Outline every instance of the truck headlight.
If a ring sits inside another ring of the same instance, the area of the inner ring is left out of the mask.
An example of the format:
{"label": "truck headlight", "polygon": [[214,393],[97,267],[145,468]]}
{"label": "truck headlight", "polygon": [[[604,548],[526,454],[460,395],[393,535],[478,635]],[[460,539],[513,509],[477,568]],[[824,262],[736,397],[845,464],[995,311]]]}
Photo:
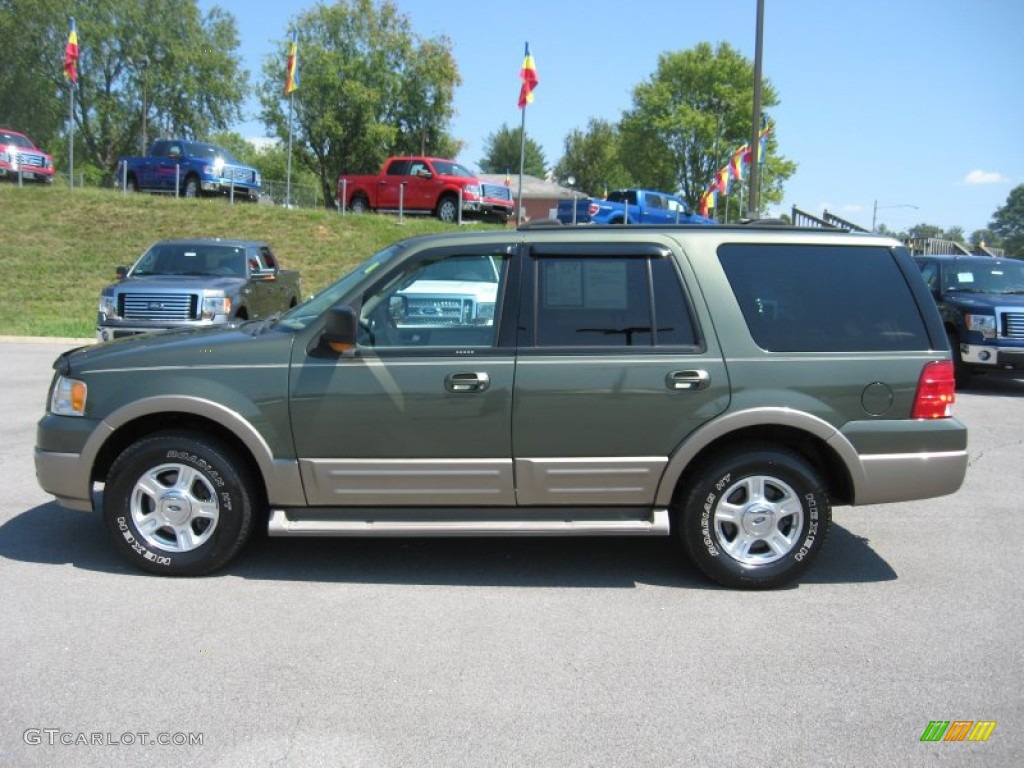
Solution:
{"label": "truck headlight", "polygon": [[50,410],[53,414],[65,416],[84,416],[87,396],[87,386],[85,382],[59,375],[54,385],[50,405]]}
{"label": "truck headlight", "polygon": [[965,322],[968,330],[980,332],[983,338],[992,339],[996,338],[996,324],[994,315],[966,313],[965,318]]}
{"label": "truck headlight", "polygon": [[114,318],[118,317],[117,308],[117,304],[115,296],[111,295],[101,295],[99,300],[98,311],[100,314],[110,318]]}
{"label": "truck headlight", "polygon": [[228,297],[204,297],[202,303],[200,319],[205,320],[212,320],[215,316],[220,315],[226,316],[231,314],[232,300]]}
{"label": "truck headlight", "polygon": [[482,198],[482,191],[480,185],[468,184],[463,188],[463,195],[464,199],[478,199]]}

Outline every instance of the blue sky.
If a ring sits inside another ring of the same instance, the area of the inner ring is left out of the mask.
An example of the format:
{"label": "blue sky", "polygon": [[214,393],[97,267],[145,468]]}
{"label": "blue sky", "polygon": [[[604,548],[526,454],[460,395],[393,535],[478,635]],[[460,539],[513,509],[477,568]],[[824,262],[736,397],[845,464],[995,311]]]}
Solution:
{"label": "blue sky", "polygon": [[[771,110],[780,154],[798,163],[797,173],[786,183],[784,204],[769,213],[788,212],[793,205],[819,215],[823,209],[869,227],[877,205],[877,221],[898,230],[920,223],[962,227],[968,235],[986,225],[1014,187],[1024,183],[1024,4],[1021,0],[849,0],[765,0],[763,74],[775,88],[781,103]],[[596,117],[616,122],[631,105],[632,88],[655,73],[659,53],[689,49],[700,42],[728,42],[753,61],[755,41],[756,0],[647,0],[643,2],[521,0],[499,3],[462,0],[396,0],[420,37],[448,36],[464,82],[456,92],[452,133],[466,144],[458,159],[476,168],[487,137],[503,125],[518,126],[518,73],[525,41],[529,41],[541,82],[526,115],[526,134],[540,144],[550,167],[563,155],[565,135]],[[256,82],[266,56],[276,56],[294,18],[317,3],[262,0],[198,0],[203,12],[216,4],[236,17],[244,65]],[[236,130],[250,139],[264,135],[253,99]]]}

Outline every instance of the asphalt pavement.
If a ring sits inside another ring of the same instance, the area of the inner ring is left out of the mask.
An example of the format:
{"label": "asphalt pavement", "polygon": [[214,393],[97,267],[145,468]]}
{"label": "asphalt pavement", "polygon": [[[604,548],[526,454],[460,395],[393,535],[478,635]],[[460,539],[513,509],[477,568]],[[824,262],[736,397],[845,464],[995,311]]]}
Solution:
{"label": "asphalt pavement", "polygon": [[[52,360],[74,341],[45,342],[0,341],[0,459],[4,492],[0,501],[0,766],[488,766],[1012,766],[1024,763],[1024,525],[1024,380],[978,379],[978,387],[959,395],[955,414],[970,427],[970,466],[965,486],[954,496],[911,503],[835,510],[833,530],[820,559],[798,586],[771,592],[735,592],[712,585],[689,565],[671,539],[255,540],[226,570],[202,579],[167,579],[140,573],[119,560],[97,515],[60,509],[36,484],[32,458],[35,424],[42,415]],[[931,721],[995,721],[988,741],[921,741]]]}

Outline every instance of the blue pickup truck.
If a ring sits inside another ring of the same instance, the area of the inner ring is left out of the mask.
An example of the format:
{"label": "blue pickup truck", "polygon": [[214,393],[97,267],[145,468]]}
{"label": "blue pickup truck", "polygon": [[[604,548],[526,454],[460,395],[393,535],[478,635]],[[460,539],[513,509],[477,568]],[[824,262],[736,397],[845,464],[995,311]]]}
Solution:
{"label": "blue pickup truck", "polygon": [[957,387],[965,387],[974,374],[1004,372],[1019,377],[1024,369],[1024,261],[984,256],[918,255],[915,259],[937,303],[953,353]]}
{"label": "blue pickup truck", "polygon": [[256,202],[261,192],[262,182],[259,171],[239,161],[230,151],[210,143],[177,139],[157,139],[145,157],[122,157],[117,164],[117,183],[127,190],[169,194],[177,196],[194,197],[221,195]]}
{"label": "blue pickup truck", "polygon": [[606,198],[582,198],[560,201],[557,210],[557,219],[564,224],[670,224],[674,223],[713,224],[713,220],[692,212],[680,198],[667,193],[650,190],[629,188],[610,192]]}

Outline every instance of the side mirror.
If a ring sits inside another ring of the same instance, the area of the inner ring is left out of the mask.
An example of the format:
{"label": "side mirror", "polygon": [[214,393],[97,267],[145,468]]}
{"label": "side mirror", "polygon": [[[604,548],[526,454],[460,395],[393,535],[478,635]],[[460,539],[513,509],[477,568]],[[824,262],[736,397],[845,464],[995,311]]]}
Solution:
{"label": "side mirror", "polygon": [[127,266],[120,265],[115,268],[115,275],[118,280],[124,280],[127,276],[129,270]]}
{"label": "side mirror", "polygon": [[329,308],[326,317],[326,323],[322,338],[332,350],[341,354],[352,353],[355,347],[358,328],[358,316],[352,307],[345,305],[340,305]]}

